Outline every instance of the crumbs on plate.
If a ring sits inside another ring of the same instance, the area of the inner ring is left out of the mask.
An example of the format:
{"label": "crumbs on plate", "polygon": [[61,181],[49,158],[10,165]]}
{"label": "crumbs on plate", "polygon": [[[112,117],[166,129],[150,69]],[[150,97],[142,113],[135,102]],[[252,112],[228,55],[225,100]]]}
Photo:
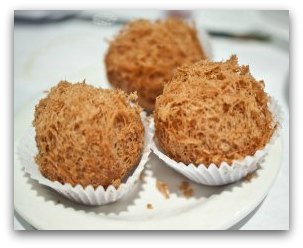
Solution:
{"label": "crumbs on plate", "polygon": [[169,194],[169,189],[167,184],[161,181],[157,180],[156,185],[157,188],[165,198],[166,199],[167,199],[171,196],[169,196],[170,192]]}
{"label": "crumbs on plate", "polygon": [[193,196],[193,190],[188,182],[184,181],[183,181],[179,187],[179,189],[184,197],[189,198]]}
{"label": "crumbs on plate", "polygon": [[144,179],[144,171],[142,171],[139,176],[139,180],[142,182]]}
{"label": "crumbs on plate", "polygon": [[249,182],[250,182],[252,178],[253,178],[255,174],[253,173],[249,173],[244,177],[244,181]]}

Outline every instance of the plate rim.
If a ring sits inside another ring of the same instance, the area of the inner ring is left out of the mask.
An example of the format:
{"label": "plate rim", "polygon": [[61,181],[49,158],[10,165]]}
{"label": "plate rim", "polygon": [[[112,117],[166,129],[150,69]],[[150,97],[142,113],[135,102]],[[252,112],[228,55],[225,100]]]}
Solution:
{"label": "plate rim", "polygon": [[[173,215],[164,219],[171,220],[171,225],[167,225],[167,222],[161,229],[161,221],[158,220],[158,224],[154,222],[145,220],[144,225],[140,225],[144,222],[135,221],[130,222],[127,220],[121,220],[118,222],[115,220],[116,228],[107,224],[112,221],[112,219],[102,218],[102,226],[92,224],[84,226],[82,222],[80,227],[66,221],[62,222],[61,225],[56,228],[56,230],[222,230],[230,228],[247,216],[264,200],[276,179],[280,171],[281,166],[282,148],[282,138],[281,136],[276,139],[274,144],[270,146],[269,153],[273,147],[277,145],[276,149],[280,150],[278,158],[274,158],[277,164],[275,173],[271,175],[271,179],[267,184],[266,190],[263,190],[262,193],[256,194],[252,202],[239,212],[229,221],[222,221],[221,223],[215,224],[206,229],[205,227],[199,228],[198,224],[192,224],[190,229],[189,227],[184,228],[181,222],[177,227],[175,221],[170,219],[174,217]],[[14,115],[14,165],[13,169],[14,177],[14,207],[18,214],[31,225],[35,228],[41,230],[50,230],[43,223],[41,219],[34,218],[18,203],[18,199],[16,199],[18,187],[21,187],[16,182],[17,177],[16,173],[25,173],[22,169],[17,155],[17,146],[19,140],[27,126],[22,120],[26,116],[30,115],[33,110],[33,107],[37,101],[37,97],[36,99],[22,108]],[[192,214],[196,213],[198,208],[191,210]],[[86,214],[87,216],[96,217],[96,214]],[[130,223],[135,223],[132,227],[129,226]],[[232,184],[225,187],[230,187],[235,186]],[[59,206],[62,208],[61,204],[59,205],[54,205],[53,207]],[[189,214],[187,213],[183,213],[179,215]],[[225,194],[230,192],[223,191]],[[62,207],[66,210],[66,206]],[[78,211],[73,209],[73,211],[79,212]],[[123,224],[124,228],[120,225]],[[127,226],[124,224],[127,222]],[[19,172],[15,171],[20,170]]]}

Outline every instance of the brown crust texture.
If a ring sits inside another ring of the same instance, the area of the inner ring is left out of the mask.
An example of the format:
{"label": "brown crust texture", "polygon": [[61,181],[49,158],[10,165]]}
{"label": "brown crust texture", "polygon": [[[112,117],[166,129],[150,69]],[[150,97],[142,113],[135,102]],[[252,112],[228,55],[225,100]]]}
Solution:
{"label": "brown crust texture", "polygon": [[140,116],[140,109],[135,102],[132,108],[129,103],[134,96],[129,97],[123,92],[119,90],[108,90],[95,88],[84,83],[72,84],[62,80],[57,86],[53,87],[47,96],[39,102],[35,109],[35,117],[33,122],[36,132],[36,142],[39,151],[35,159],[42,174],[50,180],[75,185],[79,184],[84,187],[90,185],[94,187],[101,185],[105,187],[112,185],[118,187],[123,179],[137,164],[140,159],[144,144],[144,128]]}
{"label": "brown crust texture", "polygon": [[235,160],[242,159],[246,156],[254,154],[258,149],[262,149],[270,139],[277,125],[268,107],[269,97],[264,91],[264,82],[255,80],[249,71],[249,66],[238,66],[237,56],[233,55],[230,59],[224,62],[212,62],[205,60],[200,61],[192,65],[180,67],[169,83],[165,85],[163,94],[157,98],[154,115],[155,123],[155,133],[159,146],[174,160],[187,164],[191,163],[198,165],[202,163],[208,166],[211,162],[219,166],[224,161],[230,164]]}
{"label": "brown crust texture", "polygon": [[202,49],[197,36],[196,29],[180,19],[168,19],[154,22],[146,20],[138,20],[128,23],[114,40],[110,44],[105,60],[108,79],[113,86],[121,89],[127,92],[137,91],[140,105],[148,110],[153,110],[156,97],[162,93],[164,84],[170,79],[177,67],[183,64],[195,62],[206,57]]}

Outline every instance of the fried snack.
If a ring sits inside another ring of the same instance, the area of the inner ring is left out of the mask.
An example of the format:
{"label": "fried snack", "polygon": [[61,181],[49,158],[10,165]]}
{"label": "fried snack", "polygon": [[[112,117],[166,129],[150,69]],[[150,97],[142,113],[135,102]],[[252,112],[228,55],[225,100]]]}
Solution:
{"label": "fried snack", "polygon": [[199,42],[196,29],[180,19],[169,19],[155,22],[145,20],[139,20],[128,23],[114,40],[110,44],[105,60],[108,79],[113,86],[121,89],[129,93],[137,90],[139,104],[147,110],[153,110],[156,97],[162,93],[164,84],[170,79],[177,67],[183,64],[195,62],[206,57]]}
{"label": "fried snack", "polygon": [[165,85],[163,94],[157,98],[154,115],[155,123],[155,136],[159,145],[169,157],[179,162],[198,165],[202,163],[207,166],[212,162],[218,166],[224,161],[230,164],[235,160],[242,159],[246,156],[255,154],[257,150],[264,148],[271,137],[278,124],[274,120],[272,115],[268,108],[269,98],[264,91],[264,82],[255,80],[249,71],[249,66],[239,66],[237,57],[233,55],[230,59],[224,62],[212,62],[205,60],[200,61],[192,65],[180,67],[169,83]]}
{"label": "fried snack", "polygon": [[94,187],[101,185],[105,187],[111,185],[118,187],[123,180],[138,163],[140,159],[144,144],[144,128],[140,116],[140,108],[134,101],[130,107],[130,101],[134,100],[133,96],[128,97],[125,93],[119,90],[108,90],[95,88],[84,83],[72,84],[62,80],[58,85],[52,88],[47,97],[41,100],[35,109],[35,117],[33,122],[36,132],[36,141],[38,149],[38,153],[35,159],[42,174],[51,181],[58,181],[62,183],[69,183],[74,186],[79,184],[84,187],[90,185]]}

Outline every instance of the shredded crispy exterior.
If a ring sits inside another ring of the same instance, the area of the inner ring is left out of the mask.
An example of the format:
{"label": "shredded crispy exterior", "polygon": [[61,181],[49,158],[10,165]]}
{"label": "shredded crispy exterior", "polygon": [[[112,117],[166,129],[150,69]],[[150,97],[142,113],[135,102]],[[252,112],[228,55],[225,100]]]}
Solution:
{"label": "shredded crispy exterior", "polygon": [[139,104],[147,110],[153,110],[156,97],[162,93],[164,84],[170,79],[177,67],[183,64],[195,62],[206,57],[199,42],[196,29],[180,19],[168,19],[154,22],[146,20],[138,20],[128,23],[111,43],[105,58],[108,79],[113,86],[121,89],[127,92],[137,91]]}
{"label": "shredded crispy exterior", "polygon": [[212,62],[205,60],[200,61],[192,65],[180,67],[169,83],[165,85],[163,94],[157,98],[154,114],[155,122],[155,133],[157,141],[161,148],[173,159],[187,164],[191,163],[198,165],[202,163],[207,166],[212,162],[218,166],[224,161],[231,164],[233,160],[242,159],[246,156],[254,154],[258,149],[262,149],[269,140],[278,124],[274,119],[268,108],[269,97],[264,91],[264,82],[255,80],[249,71],[249,66],[239,66],[237,58],[234,54],[230,59],[224,62]]}
{"label": "shredded crispy exterior", "polygon": [[35,117],[33,122],[36,132],[36,141],[38,149],[38,153],[35,159],[42,174],[50,180],[74,185],[79,184],[83,186],[92,185],[92,187],[113,185],[117,187],[139,161],[144,145],[144,128],[140,116],[140,107],[134,102],[131,108],[127,94],[119,90],[108,90],[95,88],[84,83],[72,84],[62,80],[57,86],[53,87],[47,96],[39,102],[35,109]]}

